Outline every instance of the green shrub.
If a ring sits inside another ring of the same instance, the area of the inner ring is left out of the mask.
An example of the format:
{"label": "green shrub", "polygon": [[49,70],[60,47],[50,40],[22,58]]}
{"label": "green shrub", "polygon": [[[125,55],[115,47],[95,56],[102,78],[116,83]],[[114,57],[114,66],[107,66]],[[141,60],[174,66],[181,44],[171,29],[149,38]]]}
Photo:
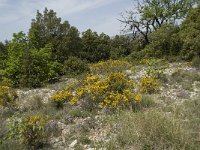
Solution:
{"label": "green shrub", "polygon": [[169,66],[168,63],[166,63],[164,59],[144,59],[140,62],[143,63],[146,65],[147,65],[147,69],[146,72],[148,76],[154,78],[159,79],[163,79],[165,75],[164,74],[165,69]]}
{"label": "green shrub", "polygon": [[192,58],[196,56],[200,56],[200,35],[200,29],[199,31],[200,25],[200,4],[199,6],[191,10],[188,14],[186,18],[183,22],[181,28],[180,34],[183,41],[183,48],[181,52],[181,54],[183,58],[188,60],[192,60]]}
{"label": "green shrub", "polygon": [[155,52],[147,48],[144,49],[139,51],[135,51],[130,54],[126,59],[131,62],[133,61],[140,60],[145,58],[149,58],[154,56]]}
{"label": "green shrub", "polygon": [[110,37],[107,35],[103,33],[102,32],[99,36],[97,32],[94,32],[90,29],[86,30],[88,31],[83,32],[81,40],[82,42],[82,50],[80,54],[81,58],[83,58],[92,63],[104,60],[107,60],[110,56],[110,51],[111,47],[110,46]]}
{"label": "green shrub", "polygon": [[77,85],[69,85],[66,89],[59,92],[53,95],[51,98],[53,102],[60,106],[61,105],[62,107],[65,102],[69,101],[72,105],[79,104],[84,108],[91,110],[95,108],[106,108],[115,110],[127,108],[132,109],[132,106],[135,105],[141,101],[142,97],[142,95],[136,91],[134,91],[134,85],[133,81],[128,78],[125,73],[116,72],[118,73],[111,73],[106,76],[102,77],[102,76],[98,74],[94,75],[90,75],[86,76],[86,78],[78,83],[78,87]]}
{"label": "green shrub", "polygon": [[59,75],[61,74],[61,64],[57,62],[52,60],[52,50],[50,45],[48,45],[44,48],[39,49],[31,49],[29,58],[26,63],[23,63],[22,72],[20,75],[20,80],[19,78],[20,83],[19,84],[24,87],[39,87],[45,84],[46,83],[56,81],[59,79]]}
{"label": "green shrub", "polygon": [[63,73],[66,74],[72,75],[76,75],[87,72],[89,71],[89,67],[87,61],[83,60],[79,59],[81,58],[76,57],[72,57],[74,56],[70,57],[64,62],[63,69]]}
{"label": "green shrub", "polygon": [[172,24],[163,24],[161,27],[150,35],[150,44],[146,47],[148,47],[148,49],[152,50],[154,58],[155,57],[162,58],[163,56],[168,57],[176,56],[180,54],[179,53],[182,47],[182,43],[179,36],[178,31],[179,33],[179,28]]}
{"label": "green shrub", "polygon": [[128,61],[116,60],[108,60],[106,61],[102,61],[92,65],[90,69],[91,69],[91,73],[94,74],[108,74],[112,72],[122,72],[126,70],[134,69],[134,68]]}
{"label": "green shrub", "polygon": [[11,87],[7,86],[1,86],[0,84],[0,108],[3,107],[3,108],[6,107],[11,108],[15,106],[16,104],[16,100],[18,96],[17,95],[17,94]]}
{"label": "green shrub", "polygon": [[178,31],[179,33],[179,28],[171,24],[163,24],[159,29],[153,32],[149,35],[150,43],[143,49],[139,51],[134,51],[129,55],[127,59],[131,61],[135,60],[139,60],[145,58],[152,58],[150,57],[157,58],[170,58],[171,60],[171,57],[178,56],[180,53],[182,46],[182,42],[179,36]]}
{"label": "green shrub", "polygon": [[14,34],[13,40],[8,44],[8,57],[5,62],[5,67],[4,69],[0,71],[0,76],[2,76],[3,80],[9,81],[11,83],[15,86],[28,87],[39,87],[43,85],[44,85],[44,83],[50,82],[58,80],[60,73],[61,68],[61,64],[56,61],[53,60],[52,47],[50,44],[38,49],[33,47],[27,41],[29,40],[24,40],[27,38],[25,34],[21,32],[17,34]]}
{"label": "green shrub", "polygon": [[115,60],[118,59],[123,58],[128,55],[127,52],[128,54],[127,49],[120,47],[118,48],[113,48],[110,52],[110,58]]}
{"label": "green shrub", "polygon": [[45,143],[47,139],[47,135],[46,124],[48,119],[46,117],[38,116],[30,116],[23,118],[19,118],[14,116],[8,120],[8,133],[7,138],[10,139],[15,139],[21,143],[27,145],[28,149],[33,149],[33,150],[41,148]]}
{"label": "green shrub", "polygon": [[194,58],[193,56],[192,62],[192,66],[197,67],[195,68],[200,68],[200,56],[195,56]]}

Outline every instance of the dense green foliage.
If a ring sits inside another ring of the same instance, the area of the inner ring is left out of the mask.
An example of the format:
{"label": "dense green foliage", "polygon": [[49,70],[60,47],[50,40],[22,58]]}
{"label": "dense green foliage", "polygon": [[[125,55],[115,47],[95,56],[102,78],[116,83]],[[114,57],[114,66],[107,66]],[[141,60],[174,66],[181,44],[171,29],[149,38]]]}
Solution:
{"label": "dense green foliage", "polygon": [[185,59],[189,59],[191,60],[196,54],[196,56],[200,56],[200,42],[199,44],[200,38],[200,5],[199,7],[192,10],[191,10],[186,19],[183,23],[181,28],[181,32],[180,33],[183,40],[184,41],[182,55],[183,55]]}
{"label": "dense green foliage", "polygon": [[38,49],[32,46],[23,32],[19,32],[18,34],[14,34],[13,37],[12,42],[11,40],[8,44],[8,55],[5,62],[5,68],[2,72],[3,76],[3,80],[8,82],[14,85],[14,86],[35,87],[41,86],[44,82],[55,80],[58,77],[59,73],[60,64],[52,59],[53,58],[51,45],[47,45],[43,48]]}
{"label": "dense green foliage", "polygon": [[54,59],[60,62],[62,62],[70,55],[75,55],[80,48],[80,39],[78,30],[74,27],[72,26],[66,21],[62,23],[60,18],[57,17],[55,12],[53,10],[49,10],[46,8],[42,15],[39,11],[38,11],[35,19],[32,20],[31,27],[29,31],[29,38],[31,43],[36,49],[43,48],[47,45],[50,44],[52,45],[52,51],[54,55]]}
{"label": "dense green foliage", "polygon": [[81,59],[73,56],[69,57],[64,63],[63,68],[63,73],[68,75],[72,74],[70,75],[76,75],[89,71],[89,66],[87,62],[87,61]]}
{"label": "dense green foliage", "polygon": [[104,60],[109,58],[110,44],[110,37],[106,35],[103,33],[99,35],[95,32],[94,32],[90,29],[84,32],[83,31],[82,40],[82,48],[83,52],[81,53],[81,57],[86,59],[91,62],[97,62],[101,60]]}
{"label": "dense green foliage", "polygon": [[[72,26],[66,21],[62,22],[53,10],[46,9],[43,13],[37,12],[36,18],[32,20],[31,27],[28,34],[22,32],[14,33],[11,40],[4,43],[0,42],[0,149],[28,149],[32,150],[43,149],[64,149],[68,148],[73,149],[145,149],[199,149],[200,99],[199,91],[200,87],[200,76],[199,72],[200,66],[200,6],[194,4],[196,0],[142,0],[148,4],[143,7],[142,23],[147,23],[148,30],[152,30],[143,34],[143,30],[136,36],[127,35],[111,37],[103,33],[99,34],[90,29],[80,34],[77,28]],[[171,61],[183,59],[191,62],[169,63],[165,60]],[[48,84],[43,88],[34,89],[20,88],[25,87],[34,88],[58,81],[56,84]],[[143,35],[147,38],[145,43]],[[175,20],[180,20],[177,25]]]}
{"label": "dense green foliage", "polygon": [[111,59],[118,59],[123,58],[129,55],[132,51],[136,51],[142,48],[138,40],[134,40],[131,38],[127,36],[120,36],[116,35],[111,41],[111,48],[110,55]]}
{"label": "dense green foliage", "polygon": [[43,117],[38,115],[36,116],[28,116],[23,118],[19,118],[16,116],[14,116],[8,120],[8,129],[9,127],[7,138],[10,139],[16,139],[19,143],[24,144],[26,145],[27,149],[34,150],[41,148],[45,143],[48,136],[47,133],[47,126],[46,126],[48,119],[47,117]]}
{"label": "dense green foliage", "polygon": [[[180,1],[175,1],[174,5],[169,1],[161,1],[161,3],[157,3],[157,1],[145,1],[145,3],[149,4],[142,8],[142,18],[151,21],[156,21],[149,29],[155,29],[147,33],[148,40],[148,44],[144,45],[143,37],[143,33],[138,32],[136,36],[116,36],[112,38],[103,33],[99,34],[96,32],[89,29],[87,31],[83,32],[81,37],[77,28],[72,26],[66,21],[62,22],[60,18],[57,17],[55,12],[46,8],[43,13],[37,12],[36,18],[32,20],[31,26],[28,35],[22,32],[13,34],[12,40],[4,43],[0,43],[0,80],[13,84],[14,86],[33,87],[37,87],[41,86],[45,83],[58,81],[61,75],[68,74],[79,74],[89,70],[88,63],[92,63],[110,59],[122,59],[127,57],[129,61],[142,60],[140,59],[153,57],[160,58],[164,58],[172,60],[181,59],[193,60],[196,66],[198,66],[198,60],[200,53],[199,37],[200,25],[200,7],[192,8],[190,7],[197,2],[192,1],[191,6],[189,6],[190,3],[186,0],[183,6],[178,5]],[[175,20],[183,18],[183,22],[178,27]],[[177,9],[184,10],[184,13],[179,12],[176,17],[172,15],[177,12]],[[166,7],[169,2],[169,6],[173,5],[174,9]],[[154,15],[155,7],[159,11]],[[157,16],[159,20],[155,20]],[[186,13],[190,11],[188,15]],[[175,21],[169,21],[173,19]]]}
{"label": "dense green foliage", "polygon": [[150,35],[150,43],[146,48],[153,52],[151,54],[157,57],[167,56],[169,57],[177,55],[179,55],[179,53],[181,49],[182,44],[178,34],[179,30],[180,29],[172,24],[163,24],[161,27]]}
{"label": "dense green foliage", "polygon": [[144,44],[149,44],[149,34],[158,29],[165,23],[175,23],[183,19],[184,19],[188,12],[192,8],[200,2],[197,0],[145,0],[138,0],[138,4],[137,2],[136,5],[133,10],[128,11],[127,10],[125,14],[122,14],[122,19],[119,20],[124,24],[125,24],[125,28],[123,29],[126,29],[132,33],[133,33],[135,37],[137,37],[139,32],[139,36],[141,36],[144,41]]}
{"label": "dense green foliage", "polygon": [[3,76],[3,69],[5,69],[5,60],[7,56],[7,49],[4,43],[0,42],[0,80],[2,80]]}

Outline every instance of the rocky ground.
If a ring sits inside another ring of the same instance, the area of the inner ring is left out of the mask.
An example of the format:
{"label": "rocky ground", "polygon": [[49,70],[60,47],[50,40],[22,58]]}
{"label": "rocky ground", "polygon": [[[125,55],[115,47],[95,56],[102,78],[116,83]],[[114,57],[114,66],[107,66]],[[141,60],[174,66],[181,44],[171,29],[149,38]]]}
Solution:
{"label": "rocky ground", "polygon": [[[51,126],[58,129],[61,133],[57,136],[51,136],[50,141],[51,149],[67,150],[74,149],[79,149],[93,150],[97,149],[102,150],[107,149],[103,145],[111,139],[115,135],[110,133],[112,129],[109,125],[105,125],[103,121],[106,116],[101,112],[96,112],[94,116],[89,115],[81,116],[80,118],[81,110],[77,107],[74,112],[79,111],[80,114],[70,116],[69,114],[64,115],[58,119],[52,120],[50,122]],[[163,82],[161,88],[160,92],[157,94],[151,95],[158,107],[162,107],[162,108],[171,106],[175,107],[182,104],[186,101],[190,101],[194,99],[198,99],[200,96],[200,71],[192,67],[187,63],[171,63],[167,69],[164,72],[167,81]],[[20,106],[19,109],[31,109],[33,105],[38,105],[34,101],[35,99],[42,100],[42,103],[48,104],[50,100],[50,96],[58,91],[64,87],[71,82],[75,82],[75,79],[70,79],[66,78],[59,82],[54,85],[50,85],[44,88],[32,89],[18,89],[17,93],[19,96],[19,102]],[[145,75],[146,68],[141,66],[134,71],[128,70],[126,72],[130,77],[131,79],[135,80]],[[169,109],[166,113],[171,113]]]}

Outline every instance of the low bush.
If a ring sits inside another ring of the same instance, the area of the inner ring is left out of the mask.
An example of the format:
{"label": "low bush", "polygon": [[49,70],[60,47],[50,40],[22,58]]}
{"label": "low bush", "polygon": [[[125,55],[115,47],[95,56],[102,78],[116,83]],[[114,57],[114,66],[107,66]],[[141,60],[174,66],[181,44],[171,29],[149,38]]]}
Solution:
{"label": "low bush", "polygon": [[113,59],[117,59],[115,60],[123,58],[129,54],[128,50],[124,48],[120,47],[118,48],[113,48],[110,52],[110,58]]}
{"label": "low bush", "polygon": [[195,56],[194,58],[193,56],[192,62],[192,66],[198,68],[200,68],[200,57],[199,56]]}
{"label": "low bush", "polygon": [[69,57],[64,63],[63,68],[63,72],[64,74],[73,75],[77,75],[82,73],[87,72],[89,71],[89,67],[87,61],[81,60],[80,58],[76,57]]}
{"label": "low bush", "polygon": [[10,139],[15,139],[21,143],[27,145],[28,149],[36,150],[42,147],[45,142],[46,144],[47,137],[46,124],[48,120],[48,118],[47,117],[37,116],[30,116],[23,118],[19,118],[15,116],[13,117],[11,117],[8,121],[8,133],[7,138]]}
{"label": "low bush", "polygon": [[143,65],[144,63],[147,67],[146,74],[150,77],[158,79],[160,79],[164,78],[165,75],[164,74],[165,69],[169,66],[167,62],[163,59],[143,59],[140,61]]}
{"label": "low bush", "polygon": [[77,103],[76,102],[76,99],[73,103],[72,101],[74,100],[74,96],[73,91],[75,90],[77,83],[73,82],[69,84],[69,86],[68,84],[66,88],[52,95],[51,98],[52,103],[57,107],[55,108],[61,109],[59,108],[63,108],[64,104],[65,103],[70,101],[72,105],[73,104]]}
{"label": "low bush", "polygon": [[16,104],[16,100],[18,96],[17,95],[17,94],[11,87],[7,86],[0,86],[0,109],[1,107],[3,108],[8,107],[6,108],[11,108],[15,106]]}
{"label": "low bush", "polygon": [[134,86],[133,81],[132,81],[123,73],[111,73],[105,77],[103,77],[99,75],[88,75],[84,80],[79,82],[79,85],[75,87],[70,85],[64,90],[52,96],[52,100],[56,101],[63,102],[69,101],[71,104],[75,104],[79,103],[80,104],[85,108],[91,109],[96,108],[106,108],[117,109],[128,108],[132,108],[132,106],[141,101],[142,97],[141,93],[136,93],[134,90]]}
{"label": "low bush", "polygon": [[149,37],[150,39],[150,44],[145,48],[152,50],[153,54],[153,57],[159,58],[168,57],[178,56],[182,48],[182,42],[180,37],[178,33],[179,33],[179,27],[174,25],[175,24],[163,24],[159,29],[154,32],[151,33]]}
{"label": "low bush", "polygon": [[144,49],[139,51],[135,51],[130,54],[126,59],[131,62],[138,61],[144,58],[149,58],[153,57],[155,52],[154,52],[151,50],[147,48]]}
{"label": "low bush", "polygon": [[130,63],[126,61],[116,60],[109,60],[107,61],[103,61],[95,64],[91,66],[91,72],[94,74],[106,74],[112,72],[121,72],[126,70],[133,69],[133,67]]}

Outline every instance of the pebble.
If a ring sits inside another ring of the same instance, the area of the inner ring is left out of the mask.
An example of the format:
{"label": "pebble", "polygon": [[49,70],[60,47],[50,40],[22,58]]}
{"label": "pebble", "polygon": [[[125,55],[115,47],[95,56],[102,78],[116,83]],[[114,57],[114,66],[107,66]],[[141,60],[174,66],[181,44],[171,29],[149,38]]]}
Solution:
{"label": "pebble", "polygon": [[70,148],[74,148],[75,146],[78,142],[79,141],[75,140],[69,145]]}

